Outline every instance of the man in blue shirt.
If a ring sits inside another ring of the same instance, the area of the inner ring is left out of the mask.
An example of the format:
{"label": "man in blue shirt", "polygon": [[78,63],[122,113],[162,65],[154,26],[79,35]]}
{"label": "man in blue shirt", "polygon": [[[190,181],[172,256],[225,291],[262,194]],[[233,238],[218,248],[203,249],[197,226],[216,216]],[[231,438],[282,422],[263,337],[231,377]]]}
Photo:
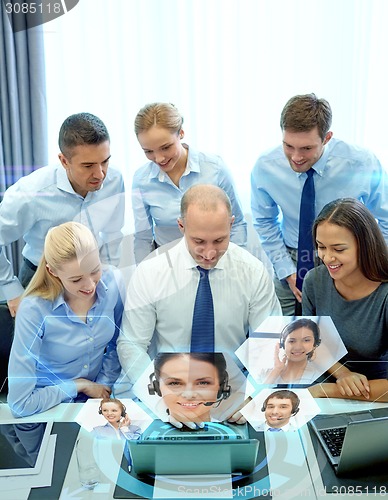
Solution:
{"label": "man in blue shirt", "polygon": [[[80,113],[68,117],[62,125],[59,133],[60,165],[43,167],[20,179],[5,192],[0,208],[0,300],[6,300],[11,314],[15,316],[23,289],[28,283],[35,271],[42,254],[45,236],[51,227],[73,220],[82,223],[90,228],[98,242],[102,262],[115,265],[119,263],[119,248],[122,237],[121,231],[124,221],[124,185],[121,173],[108,167],[110,158],[110,137],[105,125],[100,119],[89,113]],[[23,236],[25,244],[22,252],[24,260],[18,279],[14,274],[11,263],[6,258],[4,247],[16,241]]]}
{"label": "man in blue shirt", "polygon": [[264,249],[273,264],[276,275],[275,288],[285,315],[293,315],[295,311],[295,298],[300,304],[302,295],[296,284],[296,271],[301,195],[307,176],[306,172],[312,169],[315,189],[315,217],[328,202],[343,197],[354,197],[363,202],[371,211],[378,221],[387,242],[388,240],[388,208],[387,175],[375,155],[366,149],[350,145],[333,137],[331,130],[332,114],[330,106],[326,100],[317,98],[314,94],[292,96],[283,109],[280,122],[283,136],[282,145],[264,153],[258,158],[251,175],[251,205],[254,225],[260,237]]}

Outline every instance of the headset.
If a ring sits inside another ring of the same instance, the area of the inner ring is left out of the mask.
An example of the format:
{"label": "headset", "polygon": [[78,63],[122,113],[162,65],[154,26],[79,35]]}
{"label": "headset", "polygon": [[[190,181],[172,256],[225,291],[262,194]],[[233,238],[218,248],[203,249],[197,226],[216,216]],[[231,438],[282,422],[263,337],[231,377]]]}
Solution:
{"label": "headset", "polygon": [[[221,401],[230,397],[231,393],[231,387],[229,384],[229,378],[226,370],[224,373],[224,378],[220,384],[217,394],[216,401],[212,402],[207,402],[203,404],[206,406],[210,406],[216,403],[220,403]],[[148,391],[150,395],[157,395],[162,397],[159,381],[155,378],[155,373],[152,373],[149,377]]]}
{"label": "headset", "polygon": [[304,327],[309,329],[313,332],[314,340],[313,349],[306,355],[308,360],[312,359],[315,349],[321,344],[320,331],[318,325],[313,321],[309,319],[305,318],[301,318],[286,325],[283,329],[280,334],[279,344],[280,348],[284,349],[287,336],[294,331],[300,328]]}
{"label": "headset", "polygon": [[[123,419],[126,415],[126,408],[124,404],[122,403],[121,402],[122,408],[121,416]],[[98,411],[99,414],[102,415],[102,405],[100,405]],[[115,402],[113,401],[106,401],[107,403],[110,402]],[[105,403],[104,401],[103,405]]]}
{"label": "headset", "polygon": [[286,390],[280,390],[272,393],[265,399],[262,405],[261,411],[265,413],[269,399],[275,398],[280,399],[290,399],[292,404],[292,411],[291,416],[295,416],[299,411],[300,400],[298,396],[292,391]]}

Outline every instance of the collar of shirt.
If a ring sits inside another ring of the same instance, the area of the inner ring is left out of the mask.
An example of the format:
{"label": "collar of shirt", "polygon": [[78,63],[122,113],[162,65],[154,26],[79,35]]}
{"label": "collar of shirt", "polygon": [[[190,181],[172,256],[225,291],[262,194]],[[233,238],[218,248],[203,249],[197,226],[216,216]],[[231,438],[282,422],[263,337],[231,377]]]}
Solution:
{"label": "collar of shirt", "polygon": [[[188,150],[188,155],[186,168],[182,176],[188,175],[191,172],[200,172],[200,169],[198,156],[198,152],[191,150],[188,145],[184,143],[183,147]],[[150,166],[149,179],[156,179],[160,182],[164,182],[168,179],[168,175],[160,169],[158,165],[154,162],[150,162]]]}
{"label": "collar of shirt", "polygon": [[[102,279],[98,282],[96,289],[96,293],[97,297],[91,309],[95,308],[105,300],[108,288],[107,287]],[[64,298],[64,296],[62,292],[53,302],[53,308],[52,306],[53,311],[62,306],[64,306],[68,309],[68,306]]]}
{"label": "collar of shirt", "polygon": [[[329,141],[329,143],[324,147],[324,151],[319,159],[312,167],[318,175],[322,177],[327,167],[327,163],[328,157],[330,153],[331,147],[330,143],[332,141]],[[302,173],[297,173],[298,176],[302,175]]]}
{"label": "collar of shirt", "polygon": [[59,165],[57,168],[57,188],[61,190],[75,195],[81,197],[79,194],[75,192],[69,180],[67,175],[66,170],[63,166]]}
{"label": "collar of shirt", "polygon": [[[281,427],[280,429],[285,432],[289,431],[291,426],[289,421],[288,423]],[[271,426],[268,425],[266,421],[265,424],[265,431],[269,431],[268,430]]]}
{"label": "collar of shirt", "polygon": [[100,189],[95,192],[89,191],[84,199],[79,193],[75,192],[71,184],[67,175],[66,170],[63,166],[59,165],[57,168],[57,187],[61,190],[77,196],[87,201],[95,195],[93,194],[100,192],[103,188],[105,184],[102,184]]}

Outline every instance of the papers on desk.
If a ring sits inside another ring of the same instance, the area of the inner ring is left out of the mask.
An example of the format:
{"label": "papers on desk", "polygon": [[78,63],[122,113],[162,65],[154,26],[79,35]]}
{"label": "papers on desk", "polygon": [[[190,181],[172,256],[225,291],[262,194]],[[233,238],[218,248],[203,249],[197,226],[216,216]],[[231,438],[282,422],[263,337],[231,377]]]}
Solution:
{"label": "papers on desk", "polygon": [[38,474],[21,475],[0,477],[0,489],[2,492],[2,500],[23,500],[28,498],[31,488],[51,486],[56,440],[57,435],[51,435],[49,439],[41,470]]}

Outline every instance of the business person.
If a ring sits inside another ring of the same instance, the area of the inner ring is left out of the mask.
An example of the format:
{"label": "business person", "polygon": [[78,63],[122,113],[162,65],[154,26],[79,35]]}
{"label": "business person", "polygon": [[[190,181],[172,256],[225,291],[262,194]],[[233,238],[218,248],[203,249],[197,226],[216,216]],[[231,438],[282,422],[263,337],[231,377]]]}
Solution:
{"label": "business person", "polygon": [[[264,380],[264,384],[284,384],[288,383],[297,384],[302,384],[312,382],[314,374],[319,372],[311,363],[315,356],[315,352],[321,343],[320,330],[317,323],[307,318],[300,318],[289,323],[282,331],[280,335],[279,343],[276,343],[274,350],[274,365],[272,369],[268,370]],[[279,356],[281,351],[282,357]]]}
{"label": "business person", "polygon": [[264,401],[261,410],[265,416],[265,422],[258,430],[273,432],[284,432],[295,431],[296,428],[291,418],[299,412],[300,400],[295,392],[288,390],[278,390],[270,394]]}
{"label": "business person", "polygon": [[120,372],[116,348],[116,343],[123,313],[123,287],[119,288],[120,278],[119,271],[114,268],[102,269],[97,242],[88,227],[75,222],[68,222],[50,229],[45,239],[44,254],[21,302],[15,324],[15,334],[11,350],[8,374],[9,391],[8,402],[12,413],[17,417],[27,416],[44,411],[62,402],[71,402],[88,398],[109,398],[112,386]]}
{"label": "business person", "polygon": [[309,272],[306,276],[303,288],[303,313],[307,315],[326,315],[331,317],[343,342],[349,353],[329,370],[336,382],[315,386],[310,390],[315,397],[335,397],[386,401],[388,396],[388,250],[381,231],[372,213],[359,200],[348,198],[332,201],[323,208],[314,223],[313,232],[316,247],[322,264]]}
{"label": "business person", "polygon": [[234,217],[234,223],[231,234],[231,241],[243,247],[247,242],[247,228],[231,174],[224,162],[219,156],[198,151],[184,143],[183,117],[173,104],[160,102],[144,105],[135,118],[135,132],[140,145],[149,161],[134,173],[132,192],[133,211],[135,224],[135,255],[138,263],[155,248],[181,237],[176,221],[179,216],[182,195],[190,187],[196,184],[214,184],[223,189],[230,198]]}
{"label": "business person", "polygon": [[[181,200],[181,213],[178,224],[183,237],[173,248],[141,263],[136,269],[130,283],[122,330],[118,340],[118,352],[123,371],[123,378],[133,384],[158,352],[189,352],[199,348],[192,344],[197,338],[198,330],[208,332],[205,341],[210,341],[212,347],[201,350],[228,353],[233,356],[235,351],[245,340],[250,328],[254,329],[270,315],[279,315],[281,310],[275,293],[273,284],[263,264],[246,250],[230,242],[230,232],[234,220],[229,198],[221,188],[211,185],[196,185],[187,190]],[[199,324],[203,314],[195,315],[199,285],[207,281],[212,297],[207,302],[213,309],[206,324]]]}
{"label": "business person", "polygon": [[182,422],[201,424],[212,420],[211,409],[220,405],[224,399],[229,398],[231,391],[225,358],[222,353],[212,353],[197,352],[193,353],[159,353],[154,360],[154,370],[150,377],[148,388],[149,394],[160,396],[166,408],[166,419],[178,427],[183,427]]}
{"label": "business person", "polygon": [[[12,316],[15,316],[23,292],[35,272],[43,251],[46,234],[50,228],[72,220],[82,223],[90,228],[98,242],[102,262],[118,266],[120,255],[121,231],[124,221],[124,184],[121,174],[112,168],[108,168],[111,155],[109,134],[105,125],[99,118],[89,113],[79,113],[69,116],[63,123],[59,132],[60,165],[43,167],[20,179],[5,192],[3,200],[0,205],[0,300],[6,300]],[[5,256],[5,246],[24,238],[25,245],[22,252],[25,259],[17,279],[12,266]]]}
{"label": "business person", "polygon": [[139,426],[132,424],[127,412],[125,405],[118,399],[114,398],[105,398],[101,400],[98,412],[106,421],[106,425],[97,426],[93,428],[93,435],[98,438],[103,439],[137,440],[141,435],[141,429]]}
{"label": "business person", "polygon": [[[312,223],[319,212],[328,202],[344,196],[357,198],[367,206],[378,221],[386,241],[388,242],[388,197],[387,174],[374,154],[364,149],[334,138],[331,130],[332,112],[330,105],[325,99],[320,99],[314,94],[293,96],[285,105],[281,114],[282,145],[263,153],[258,159],[252,171],[251,180],[251,206],[253,217],[253,223],[259,235],[264,249],[272,263],[276,274],[275,287],[285,315],[295,315],[295,300],[300,304],[302,300],[302,286],[304,274],[313,267],[313,244],[311,234]],[[296,315],[301,315],[297,308]]]}

